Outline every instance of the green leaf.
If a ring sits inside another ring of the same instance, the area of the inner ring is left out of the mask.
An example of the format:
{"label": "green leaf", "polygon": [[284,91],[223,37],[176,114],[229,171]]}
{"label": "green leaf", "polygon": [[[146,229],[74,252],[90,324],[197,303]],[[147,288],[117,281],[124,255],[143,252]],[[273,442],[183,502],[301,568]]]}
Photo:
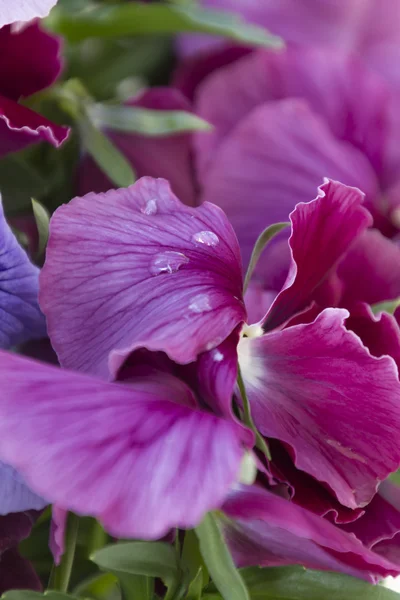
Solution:
{"label": "green leaf", "polygon": [[176,560],[175,552],[173,547],[163,542],[128,542],[108,546],[97,551],[91,558],[101,569],[115,574],[118,578],[122,575],[144,575],[150,577],[160,577],[168,586],[179,578],[179,572]]}
{"label": "green leaf", "polygon": [[29,206],[31,201],[32,196],[38,196],[43,194],[47,188],[47,182],[23,157],[20,152],[6,156],[0,160],[0,191],[7,214],[15,214],[21,211],[29,210]]}
{"label": "green leaf", "polygon": [[186,600],[201,600],[201,596],[203,585],[203,570],[200,566],[196,575],[189,585],[188,591],[186,596]]}
{"label": "green leaf", "polygon": [[336,573],[307,570],[301,567],[255,568],[241,569],[241,574],[249,589],[251,600],[346,600],[400,600],[400,596],[394,592],[381,586],[375,586],[358,579],[349,576]]}
{"label": "green leaf", "polygon": [[47,26],[55,32],[61,34],[69,40],[74,42],[93,37],[113,37],[154,34],[173,34],[185,32],[196,32],[220,35],[250,45],[281,48],[284,43],[277,37],[260,27],[248,24],[238,15],[210,10],[203,10],[194,6],[187,7],[168,4],[147,4],[131,2],[112,6],[101,6],[73,14],[62,9],[52,11],[51,17],[47,21]]}
{"label": "green leaf", "polygon": [[189,112],[174,110],[165,111],[159,110],[154,110],[137,107],[118,105],[95,104],[88,108],[90,116],[95,123],[101,128],[108,128],[117,131],[136,133],[148,136],[164,136],[186,132],[195,131],[208,131],[213,128],[208,122]]}
{"label": "green leaf", "polygon": [[400,298],[397,298],[397,299],[385,301],[385,302],[378,303],[371,306],[371,309],[374,315],[376,315],[382,312],[385,312],[390,314],[393,315],[395,311],[400,305]]}
{"label": "green leaf", "polygon": [[42,255],[46,247],[49,235],[49,227],[50,217],[49,213],[45,207],[41,203],[36,200],[32,198],[31,201],[39,238],[37,253],[38,258]]}
{"label": "green leaf", "polygon": [[69,600],[73,599],[76,600],[75,596],[60,592],[54,591],[47,591],[43,594],[29,590],[12,590],[3,594],[1,597],[4,600]]}
{"label": "green leaf", "polygon": [[247,271],[244,284],[244,292],[246,291],[252,275],[254,270],[261,255],[263,251],[271,240],[282,230],[291,224],[287,222],[273,224],[266,228],[260,235],[257,240],[253,249],[249,265]]}
{"label": "green leaf", "polygon": [[221,594],[224,600],[250,600],[246,586],[238,570],[236,569],[229,551],[226,545],[218,523],[218,519],[215,513],[208,513],[205,517],[202,522],[195,530],[200,542],[200,548],[203,558],[212,577],[214,584]]}
{"label": "green leaf", "polygon": [[388,479],[398,486],[400,486],[400,471],[398,470],[390,475]]}
{"label": "green leaf", "polygon": [[208,583],[209,579],[208,571],[200,551],[199,540],[194,530],[187,530],[185,533],[183,545],[181,562],[182,568],[188,572],[189,580],[193,580],[197,575],[200,567],[202,568],[202,578],[205,586]]}
{"label": "green leaf", "polygon": [[135,179],[135,175],[133,169],[128,161],[125,157],[114,145],[109,138],[93,125],[89,118],[83,117],[78,120],[78,126],[82,142],[85,148],[92,157],[101,170],[119,187],[126,187],[134,183]]}

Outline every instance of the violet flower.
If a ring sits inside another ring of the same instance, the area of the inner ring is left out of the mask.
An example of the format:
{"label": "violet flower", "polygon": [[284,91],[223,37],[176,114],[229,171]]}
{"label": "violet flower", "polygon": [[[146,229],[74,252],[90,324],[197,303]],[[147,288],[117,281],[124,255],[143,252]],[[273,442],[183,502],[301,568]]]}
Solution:
{"label": "violet flower", "polygon": [[[61,71],[60,40],[41,29],[39,23],[35,21],[20,28],[10,25],[0,28],[0,52],[2,59],[0,66],[0,156],[19,150],[30,144],[45,140],[57,147],[68,137],[68,128],[56,125],[37,113],[18,103],[19,99],[27,97],[51,85],[56,79]],[[2,0],[0,7],[0,23],[9,21],[10,16],[31,18],[33,8],[36,3],[35,15],[44,13],[54,2],[24,3],[26,12],[11,8],[15,3]],[[2,7],[7,3],[11,10]]]}
{"label": "violet flower", "polygon": [[[0,366],[3,390],[0,394],[0,457],[17,468],[35,490],[62,508],[97,516],[113,535],[157,538],[173,526],[193,527],[207,510],[223,505],[226,515],[253,526],[254,518],[262,520],[262,550],[276,555],[276,565],[295,561],[307,565],[341,570],[364,577],[399,573],[399,566],[368,549],[358,538],[300,505],[280,495],[274,465],[264,464],[269,484],[246,490],[271,500],[275,512],[245,513],[241,520],[232,507],[237,493],[232,490],[245,449],[252,446],[250,433],[235,421],[231,405],[239,363],[256,426],[263,436],[274,438],[287,449],[297,470],[323,487],[342,523],[358,518],[376,494],[379,483],[400,465],[398,442],[400,384],[394,359],[373,356],[354,332],[346,328],[347,310],[331,308],[319,312],[315,298],[332,276],[342,256],[372,221],[358,190],[328,181],[313,202],[298,205],[292,216],[292,266],[288,281],[262,321],[248,327],[242,293],[242,272],[238,244],[231,225],[218,207],[205,203],[196,209],[179,203],[166,181],[144,178],[129,188],[75,199],[57,210],[52,219],[46,262],[41,274],[40,302],[47,318],[50,337],[64,369],[60,369],[2,352]],[[277,546],[286,514],[288,531],[284,545]]]}

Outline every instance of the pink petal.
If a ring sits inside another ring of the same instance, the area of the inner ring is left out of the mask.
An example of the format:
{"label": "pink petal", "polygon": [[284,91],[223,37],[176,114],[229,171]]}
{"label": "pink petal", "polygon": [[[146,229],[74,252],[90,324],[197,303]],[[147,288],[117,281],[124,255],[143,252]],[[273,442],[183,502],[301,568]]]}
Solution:
{"label": "pink petal", "polygon": [[395,317],[387,313],[383,312],[376,316],[372,314],[369,306],[365,304],[359,303],[352,306],[349,319],[346,320],[346,327],[357,335],[368,349],[372,355],[378,357],[388,355],[393,357],[400,371],[400,330]]}
{"label": "pink petal", "polygon": [[68,511],[58,506],[52,506],[52,516],[50,530],[49,546],[53,556],[54,562],[57,566],[60,563],[65,550],[65,539]]}
{"label": "pink petal", "polygon": [[366,546],[373,549],[375,552],[389,560],[400,565],[400,549],[399,545],[400,523],[400,489],[389,481],[386,481],[381,484],[378,494],[376,494],[367,508],[364,515],[358,521],[349,524],[345,526],[345,530],[356,535],[362,542]]}
{"label": "pink petal", "polygon": [[4,97],[0,95],[0,157],[8,153],[17,151],[33,143],[37,143],[41,141],[47,141],[57,148],[68,137],[69,129],[55,124],[28,108]]}
{"label": "pink petal", "polygon": [[11,27],[0,28],[0,53],[3,58],[0,65],[0,94],[10,99],[18,100],[22,96],[28,96],[49,86],[56,80],[61,70],[61,39],[51,35],[41,28],[36,21],[21,29],[15,30]]}
{"label": "pink petal", "polygon": [[[257,237],[265,227],[273,223],[287,220],[289,214],[298,202],[309,202],[314,195],[324,176],[359,187],[372,199],[376,194],[377,184],[375,175],[368,160],[357,150],[346,143],[339,141],[332,135],[324,121],[314,114],[303,100],[290,99],[279,102],[261,105],[240,122],[231,135],[226,137],[203,181],[203,199],[217,203],[225,211],[236,231],[241,247],[244,264],[248,262]],[[269,261],[267,252],[266,257],[259,267],[259,274]],[[244,210],[243,198],[249,198],[248,203]]]}
{"label": "pink petal", "polygon": [[338,269],[338,275],[344,285],[343,296],[343,301],[349,305],[357,300],[373,304],[400,297],[400,248],[398,244],[383,236],[378,230],[369,230],[360,235],[341,262]]}
{"label": "pink petal", "polygon": [[398,442],[398,432],[400,425],[400,389],[396,365],[390,357],[373,358],[355,334],[346,330],[343,323],[349,312],[342,309],[325,309],[312,324],[299,325],[256,338],[243,338],[238,346],[239,360],[255,424],[263,435],[280,440],[289,446],[295,465],[329,487],[342,505],[352,508],[363,507],[371,500],[380,482],[400,465],[400,450]]}
{"label": "pink petal", "polygon": [[19,21],[29,21],[34,18],[47,16],[51,9],[56,4],[57,0],[25,0],[16,2],[8,0],[0,0],[0,27]]}
{"label": "pink petal", "polygon": [[172,386],[170,377],[153,381],[151,377],[138,377],[128,385],[104,382],[86,375],[74,373],[3,352],[0,356],[0,376],[3,391],[0,395],[0,456],[19,470],[29,484],[52,502],[77,513],[98,517],[110,533],[118,537],[161,538],[172,527],[194,527],[206,512],[219,507],[238,475],[245,444],[251,442],[248,431],[241,426],[208,413],[190,408],[194,397],[185,385],[176,379]]}
{"label": "pink petal", "polygon": [[254,486],[250,488],[242,488],[230,495],[223,507],[224,512],[235,521],[231,523],[224,521],[224,529],[236,563],[240,566],[258,565],[263,566],[275,566],[297,564],[303,565],[309,568],[338,571],[369,580],[373,576],[398,575],[399,567],[363,546],[354,536],[341,530],[328,521],[287,500],[260,488]]}
{"label": "pink petal", "polygon": [[[389,89],[380,78],[363,67],[360,61],[343,53],[326,51],[320,48],[295,48],[280,52],[259,51],[215,72],[203,82],[196,97],[195,108],[200,115],[214,125],[214,129],[210,134],[196,134],[197,162],[203,176],[208,165],[212,165],[215,152],[226,137],[246,115],[262,104],[292,98],[303,98],[314,113],[324,119],[331,131],[338,139],[349,142],[366,155],[377,170],[381,167],[388,130]],[[365,98],[364,102],[360,103],[360,97]],[[226,96],[232,99],[226,103]]]}
{"label": "pink petal", "polygon": [[318,197],[312,202],[299,204],[290,216],[292,224],[292,234],[289,242],[292,254],[292,262],[287,280],[283,290],[276,298],[265,319],[265,328],[272,329],[282,324],[295,313],[302,309],[311,301],[313,292],[330,274],[339,261],[361,234],[371,223],[371,216],[362,206],[363,194],[358,190],[333,181],[326,181],[319,189]]}
{"label": "pink petal", "polygon": [[184,364],[194,361],[198,354],[219,345],[246,317],[241,295],[242,283],[240,256],[236,238],[228,221],[220,208],[207,204],[195,209],[181,204],[171,191],[168,182],[161,179],[143,178],[133,186],[99,195],[92,194],[72,200],[69,204],[59,208],[52,218],[46,260],[40,279],[40,303],[47,319],[49,336],[63,366],[108,377],[109,369],[113,377],[130,352],[139,348],[165,352],[172,360]]}
{"label": "pink petal", "polygon": [[[185,134],[162,136],[146,136],[108,131],[108,136],[123,153],[130,163],[139,177],[146,176],[161,177],[168,179],[175,194],[184,202],[189,205],[194,205],[196,201],[196,189],[194,173],[192,162],[191,135]],[[130,106],[134,106],[156,110],[178,110],[191,111],[191,107],[188,101],[176,90],[162,87],[149,89],[126,103]],[[78,189],[80,195],[93,191],[102,192],[116,187],[97,166],[91,158],[86,155],[80,166],[78,176]]]}

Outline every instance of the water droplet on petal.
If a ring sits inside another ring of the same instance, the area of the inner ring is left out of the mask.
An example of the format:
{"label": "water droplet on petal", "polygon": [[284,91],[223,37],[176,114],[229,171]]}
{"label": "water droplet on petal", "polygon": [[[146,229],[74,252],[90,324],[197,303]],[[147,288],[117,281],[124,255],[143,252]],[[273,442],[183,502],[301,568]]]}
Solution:
{"label": "water droplet on petal", "polygon": [[212,309],[208,295],[204,294],[200,294],[190,299],[189,310],[195,313],[201,313],[206,312],[212,310]]}
{"label": "water droplet on petal", "polygon": [[212,352],[212,356],[214,361],[216,362],[220,362],[224,359],[224,355],[217,349],[214,349]]}
{"label": "water droplet on petal", "polygon": [[155,255],[152,259],[150,266],[150,273],[154,276],[156,276],[164,273],[171,274],[178,271],[181,266],[189,262],[189,259],[182,253],[174,251],[165,251]]}
{"label": "water droplet on petal", "polygon": [[201,231],[196,233],[192,236],[192,240],[196,243],[201,244],[205,244],[203,245],[214,247],[219,243],[219,239],[218,237],[214,232],[210,231]]}
{"label": "water droplet on petal", "polygon": [[141,212],[146,215],[153,215],[157,213],[158,206],[157,205],[157,200],[154,198],[150,198],[152,199],[148,199],[141,209]]}

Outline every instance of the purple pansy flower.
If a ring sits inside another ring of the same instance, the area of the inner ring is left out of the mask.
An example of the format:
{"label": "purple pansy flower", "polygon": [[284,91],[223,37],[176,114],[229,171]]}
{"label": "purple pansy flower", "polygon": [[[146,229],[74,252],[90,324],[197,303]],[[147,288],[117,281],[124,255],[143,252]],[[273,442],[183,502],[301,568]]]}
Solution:
{"label": "purple pansy flower", "polygon": [[[40,310],[38,303],[38,283],[39,269],[31,263],[25,252],[20,246],[5,219],[0,199],[0,347],[7,349],[32,339],[39,339],[46,336],[46,326],[44,317]],[[32,509],[41,509],[48,503],[31,491],[25,484],[22,477],[9,465],[0,462],[0,481],[1,485],[0,502],[0,515]]]}
{"label": "purple pansy flower", "polygon": [[[0,51],[2,58],[0,65],[0,156],[19,150],[30,144],[44,140],[49,142],[55,146],[59,146],[68,136],[68,128],[56,125],[37,113],[18,103],[19,99],[29,96],[51,85],[58,76],[61,70],[60,47],[60,40],[41,29],[39,23],[35,21],[21,28],[16,28],[10,24],[0,28]],[[11,5],[8,0],[4,0],[0,5],[0,22],[1,22],[3,2]],[[28,2],[27,8],[34,3]],[[38,12],[40,7],[37,2]]]}
{"label": "purple pansy flower", "polygon": [[[339,524],[358,518],[375,495],[380,482],[400,465],[397,430],[400,424],[400,383],[393,358],[373,356],[354,332],[345,327],[349,313],[342,309],[318,309],[317,299],[334,275],[342,257],[372,222],[359,191],[334,182],[326,182],[313,202],[298,205],[292,216],[292,265],[288,280],[261,322],[248,326],[242,294],[242,269],[237,240],[223,211],[207,202],[196,209],[179,203],[166,181],[144,178],[129,188],[75,199],[57,210],[52,219],[46,261],[41,276],[40,303],[47,317],[50,337],[61,362],[62,370],[6,353],[1,354],[0,371],[4,392],[0,394],[0,457],[19,469],[33,489],[64,509],[98,516],[113,535],[156,538],[173,526],[190,527],[198,522],[206,510],[225,504],[225,513],[235,518],[231,500],[244,449],[252,444],[250,433],[234,420],[231,406],[239,362],[256,426],[262,434],[289,452],[293,467],[325,490],[325,509],[312,511],[279,494],[277,470],[283,469],[283,462],[267,466],[269,484],[259,492],[273,503],[275,516],[247,514],[250,529],[255,518],[264,520],[262,548],[277,556],[277,564],[296,562],[321,568],[333,568],[361,576],[398,573],[399,567],[369,550],[355,537],[322,517],[330,513]],[[277,545],[284,513],[294,521],[304,518],[297,528],[288,523],[288,551]],[[309,540],[303,555],[294,549]]]}

